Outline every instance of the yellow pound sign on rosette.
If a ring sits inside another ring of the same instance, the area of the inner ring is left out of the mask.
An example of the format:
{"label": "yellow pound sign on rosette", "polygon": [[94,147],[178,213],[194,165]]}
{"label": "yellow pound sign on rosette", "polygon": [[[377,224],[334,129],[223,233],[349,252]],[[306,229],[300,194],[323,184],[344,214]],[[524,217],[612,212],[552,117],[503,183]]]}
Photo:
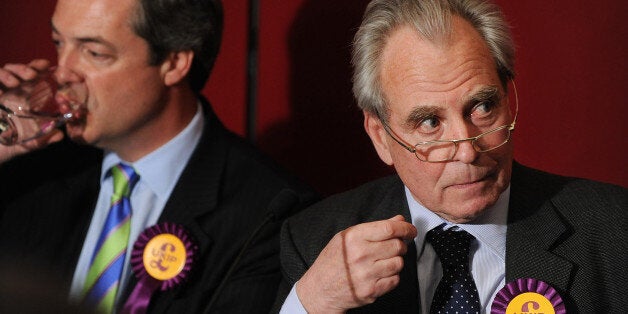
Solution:
{"label": "yellow pound sign on rosette", "polygon": [[542,295],[538,293],[532,292],[528,292],[517,295],[508,305],[505,313],[536,313],[551,314],[555,314],[554,308],[550,301]]}
{"label": "yellow pound sign on rosette", "polygon": [[185,246],[179,238],[171,234],[160,234],[151,239],[147,244],[143,254],[143,260],[144,266],[148,274],[152,277],[159,280],[168,280],[174,278],[182,271],[186,261],[186,251]]}

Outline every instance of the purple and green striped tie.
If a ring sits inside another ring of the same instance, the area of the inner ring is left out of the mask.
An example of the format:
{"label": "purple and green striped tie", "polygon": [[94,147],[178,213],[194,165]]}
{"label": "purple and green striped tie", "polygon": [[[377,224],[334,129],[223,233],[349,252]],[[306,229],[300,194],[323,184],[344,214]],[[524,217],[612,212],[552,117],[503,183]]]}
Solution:
{"label": "purple and green striped tie", "polygon": [[131,167],[121,163],[109,169],[113,179],[114,192],[111,199],[111,206],[103,228],[97,243],[92,257],[83,292],[84,302],[97,308],[99,312],[112,313],[115,299],[121,279],[121,275],[124,267],[130,229],[130,222],[132,211],[129,197],[132,190],[139,177]]}

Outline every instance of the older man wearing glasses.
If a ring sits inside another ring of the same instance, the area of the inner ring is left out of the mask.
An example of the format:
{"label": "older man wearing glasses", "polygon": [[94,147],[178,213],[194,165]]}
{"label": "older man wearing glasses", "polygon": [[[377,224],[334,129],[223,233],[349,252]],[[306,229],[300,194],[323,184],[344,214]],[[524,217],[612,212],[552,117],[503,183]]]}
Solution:
{"label": "older man wearing glasses", "polygon": [[287,221],[282,232],[282,262],[284,281],[277,304],[283,312],[340,313],[348,311],[378,313],[472,313],[553,312],[610,313],[623,312],[627,308],[628,222],[628,192],[623,188],[584,180],[557,176],[530,169],[514,162],[512,140],[518,108],[513,71],[514,49],[508,27],[498,7],[480,0],[374,0],[369,5],[355,38],[353,56],[355,97],[364,114],[364,126],[380,158],[395,168],[397,175],[381,179],[328,199]]}

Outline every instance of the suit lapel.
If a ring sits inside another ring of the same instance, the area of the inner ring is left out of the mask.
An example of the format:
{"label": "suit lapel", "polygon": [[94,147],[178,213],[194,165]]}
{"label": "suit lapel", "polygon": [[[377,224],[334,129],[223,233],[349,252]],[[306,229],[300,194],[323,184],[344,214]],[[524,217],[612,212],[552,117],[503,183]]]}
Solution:
{"label": "suit lapel", "polygon": [[[416,247],[414,241],[408,241],[408,250],[404,257],[404,266],[400,274],[400,283],[395,289],[377,299],[375,303],[356,309],[358,313],[419,313],[420,303],[419,299],[417,269],[417,256]],[[380,203],[373,212],[374,220],[388,219],[398,214],[402,214],[407,222],[412,222],[411,217],[407,202],[403,184],[397,176],[391,186],[387,187],[387,192]]]}
{"label": "suit lapel", "polygon": [[78,260],[84,244],[85,238],[87,234],[96,204],[100,187],[100,170],[101,160],[99,159],[97,165],[78,175],[64,180],[67,187],[66,192],[56,194],[59,198],[59,204],[71,204],[65,208],[71,208],[75,210],[73,214],[67,217],[72,217],[72,221],[68,221],[69,225],[61,228],[67,230],[73,230],[74,236],[64,236],[63,238],[66,243],[68,262],[65,266],[68,275],[67,278],[72,278],[74,274]]}
{"label": "suit lapel", "polygon": [[[226,159],[226,151],[222,127],[211,111],[205,107],[207,117],[205,123],[205,129],[201,139],[179,179],[160,217],[158,222],[176,222],[184,225],[197,236],[203,237],[197,225],[196,218],[209,212],[215,208],[217,203],[221,177]],[[204,242],[202,238],[196,240]]]}
{"label": "suit lapel", "polygon": [[511,181],[511,190],[506,247],[506,279],[507,283],[519,278],[533,278],[544,281],[559,291],[567,291],[574,271],[573,263],[555,254],[553,250],[561,245],[571,234],[571,230],[568,224],[561,218],[551,200],[555,187],[545,182],[529,169],[515,163],[513,167],[513,177]]}
{"label": "suit lapel", "polygon": [[[208,251],[211,247],[211,241],[199,223],[198,218],[214,210],[217,204],[222,174],[226,160],[226,143],[224,135],[226,131],[211,109],[208,103],[203,100],[203,107],[205,118],[204,131],[198,144],[189,160],[168,200],[157,223],[167,222],[180,224],[185,227],[187,231],[191,233],[197,244],[201,255]],[[165,312],[167,307],[174,302],[179,289],[174,289],[162,293],[158,301],[151,304],[152,312],[159,313]],[[128,297],[137,283],[137,279],[133,276],[125,289],[125,293]]]}

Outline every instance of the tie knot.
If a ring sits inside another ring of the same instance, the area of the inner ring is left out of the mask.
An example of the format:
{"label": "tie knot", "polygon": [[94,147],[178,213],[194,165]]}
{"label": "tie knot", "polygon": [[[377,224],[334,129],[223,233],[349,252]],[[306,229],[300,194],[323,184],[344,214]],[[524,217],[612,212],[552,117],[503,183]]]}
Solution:
{"label": "tie knot", "polygon": [[443,229],[444,224],[429,231],[426,236],[427,241],[429,241],[437,254],[444,268],[468,267],[470,245],[471,241],[475,239],[472,235],[465,231],[457,228],[450,228],[446,230]]}
{"label": "tie knot", "polygon": [[110,169],[113,180],[114,191],[113,198],[118,199],[122,197],[129,197],[132,190],[134,186],[137,182],[139,180],[139,176],[131,166],[126,165],[121,162]]}

